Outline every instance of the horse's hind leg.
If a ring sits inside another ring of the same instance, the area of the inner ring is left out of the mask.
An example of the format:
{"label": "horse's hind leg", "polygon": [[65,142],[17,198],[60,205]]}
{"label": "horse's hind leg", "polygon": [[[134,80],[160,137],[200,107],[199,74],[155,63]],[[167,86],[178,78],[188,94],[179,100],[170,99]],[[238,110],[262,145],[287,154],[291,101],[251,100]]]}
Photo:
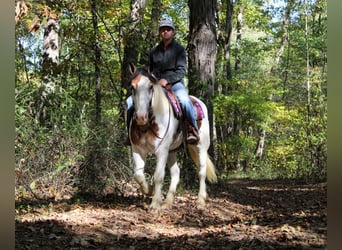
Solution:
{"label": "horse's hind leg", "polygon": [[170,206],[174,201],[175,194],[180,177],[180,170],[177,163],[176,152],[170,152],[168,158],[167,165],[170,169],[171,181],[170,185],[163,207],[166,208]]}
{"label": "horse's hind leg", "polygon": [[206,181],[206,164],[207,152],[203,149],[200,148],[204,146],[199,144],[198,148],[194,145],[188,145],[188,147],[190,154],[198,169],[199,183],[199,188],[197,204],[199,208],[204,208],[205,206],[205,202],[207,197],[206,186],[205,179]]}
{"label": "horse's hind leg", "polygon": [[200,150],[199,157],[199,173],[198,171],[199,179],[199,190],[197,203],[200,208],[201,208],[205,207],[205,202],[207,198],[206,185],[206,181],[205,183],[206,177],[206,172],[207,168],[206,163],[207,153],[205,152],[201,152]]}
{"label": "horse's hind leg", "polygon": [[148,195],[152,195],[152,188],[149,187],[146,181],[144,173],[145,162],[146,160],[146,156],[143,156],[136,152],[133,152],[133,157],[135,169],[134,167],[134,178],[137,183],[138,183],[143,194]]}

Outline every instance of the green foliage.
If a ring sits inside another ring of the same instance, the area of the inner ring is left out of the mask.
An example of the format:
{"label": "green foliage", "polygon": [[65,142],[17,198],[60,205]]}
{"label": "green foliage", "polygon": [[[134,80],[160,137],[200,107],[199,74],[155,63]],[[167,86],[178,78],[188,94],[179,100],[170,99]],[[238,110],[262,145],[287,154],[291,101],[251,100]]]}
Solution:
{"label": "green foliage", "polygon": [[[98,32],[95,37],[90,1],[58,1],[50,4],[51,12],[60,15],[60,40],[59,73],[53,80],[57,87],[47,98],[46,112],[48,116],[45,126],[40,123],[36,116],[41,96],[42,74],[41,70],[44,26],[40,26],[34,33],[29,31],[36,15],[39,19],[38,25],[44,24],[47,13],[43,13],[45,1],[30,1],[29,12],[16,23],[16,89],[15,123],[16,186],[17,192],[24,196],[43,191],[48,195],[76,192],[86,167],[91,165],[89,176],[97,174],[107,187],[117,187],[129,179],[132,174],[129,149],[122,146],[127,136],[124,113],[126,97],[129,93],[127,87],[121,84],[124,48],[129,42],[130,23],[128,19],[131,1],[97,1]],[[226,79],[227,56],[222,48],[217,49],[216,88],[213,96],[215,124],[218,137],[213,145],[217,153],[215,161],[222,177],[241,176],[257,178],[294,177],[325,178],[327,153],[326,139],[327,119],[327,18],[325,1],[309,1],[308,6],[308,37],[305,36],[305,14],[303,5],[296,1],[290,20],[288,40],[275,75],[269,74],[281,42],[284,8],[282,4],[276,6],[262,1],[234,1],[233,33],[230,42],[229,58],[232,70],[233,79]],[[177,27],[176,38],[186,47],[189,38],[187,1],[169,1],[162,1],[161,15],[171,16]],[[142,33],[141,40],[134,41],[137,47],[139,64],[145,63],[151,45],[150,35],[157,31],[151,30],[151,12],[153,1],[148,1],[141,23],[134,32]],[[101,121],[97,124],[94,117],[98,111],[95,104],[96,80],[94,70],[94,50],[95,38],[101,51],[101,60],[98,64],[101,84]],[[225,34],[226,3],[219,0],[217,12],[219,23],[216,32],[220,35]],[[239,50],[236,45],[236,16],[240,6],[243,10],[243,32]],[[264,150],[261,158],[254,155],[262,131],[266,132]],[[235,72],[233,67],[237,55],[241,61],[241,69]],[[209,91],[209,85],[202,85],[203,92]],[[307,51],[309,56],[309,70],[306,66]],[[192,164],[185,161],[186,155],[181,161],[185,164]],[[184,176],[191,181],[194,176]],[[310,83],[309,95],[306,87]],[[197,173],[188,171],[192,175]]]}
{"label": "green foliage", "polygon": [[239,113],[240,119],[246,127],[256,125],[261,125],[270,115],[273,111],[274,107],[274,104],[268,101],[267,98],[271,90],[265,86],[261,86],[254,82],[252,83],[238,79],[235,79],[227,84],[237,86],[238,89],[233,91],[228,95],[217,95],[214,102],[215,103],[214,107],[215,115],[217,119],[216,122],[219,124],[223,124],[232,119],[231,114],[235,112]]}

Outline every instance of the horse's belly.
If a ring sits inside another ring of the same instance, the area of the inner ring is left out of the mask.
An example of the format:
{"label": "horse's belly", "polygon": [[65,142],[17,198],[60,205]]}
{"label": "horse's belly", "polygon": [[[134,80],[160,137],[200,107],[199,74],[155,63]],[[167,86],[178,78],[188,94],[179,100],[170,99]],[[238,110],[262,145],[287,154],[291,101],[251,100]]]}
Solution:
{"label": "horse's belly", "polygon": [[183,141],[183,138],[182,133],[178,133],[174,138],[174,139],[170,146],[170,151],[178,149],[181,145]]}

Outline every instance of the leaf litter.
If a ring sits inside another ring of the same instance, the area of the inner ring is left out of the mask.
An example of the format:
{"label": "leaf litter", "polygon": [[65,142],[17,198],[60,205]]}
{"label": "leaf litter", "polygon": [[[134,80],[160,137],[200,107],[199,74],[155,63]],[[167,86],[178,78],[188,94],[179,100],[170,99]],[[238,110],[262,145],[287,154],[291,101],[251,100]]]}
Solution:
{"label": "leaf litter", "polygon": [[208,185],[209,198],[205,209],[197,209],[196,204],[197,194],[190,192],[185,192],[178,194],[172,207],[157,212],[148,210],[150,199],[141,195],[117,196],[109,194],[96,200],[92,198],[83,202],[79,202],[73,199],[58,201],[33,201],[28,200],[16,201],[16,208],[15,231],[15,245],[16,249],[161,249],[327,249],[327,183],[306,183],[302,181],[288,180],[257,180],[241,179],[222,182],[215,185]]}

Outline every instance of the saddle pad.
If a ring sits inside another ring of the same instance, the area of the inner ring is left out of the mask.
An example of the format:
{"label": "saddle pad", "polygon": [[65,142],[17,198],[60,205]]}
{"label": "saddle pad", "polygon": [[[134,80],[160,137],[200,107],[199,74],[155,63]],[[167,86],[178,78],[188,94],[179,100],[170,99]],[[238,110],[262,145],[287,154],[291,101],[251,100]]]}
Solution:
{"label": "saddle pad", "polygon": [[165,88],[163,88],[166,95],[173,108],[174,113],[177,119],[179,119],[182,115],[181,109],[177,100],[174,94],[170,91]]}
{"label": "saddle pad", "polygon": [[[181,116],[182,118],[182,112],[178,102],[173,92],[169,91],[164,88],[164,91],[170,102],[173,108],[176,117],[178,120]],[[196,116],[196,120],[202,120],[204,117],[204,113],[202,108],[198,102],[190,95],[190,99],[195,109]]]}
{"label": "saddle pad", "polygon": [[196,113],[196,120],[202,120],[204,118],[204,114],[203,110],[201,106],[193,97],[194,96],[190,96],[190,98],[195,109]]}

